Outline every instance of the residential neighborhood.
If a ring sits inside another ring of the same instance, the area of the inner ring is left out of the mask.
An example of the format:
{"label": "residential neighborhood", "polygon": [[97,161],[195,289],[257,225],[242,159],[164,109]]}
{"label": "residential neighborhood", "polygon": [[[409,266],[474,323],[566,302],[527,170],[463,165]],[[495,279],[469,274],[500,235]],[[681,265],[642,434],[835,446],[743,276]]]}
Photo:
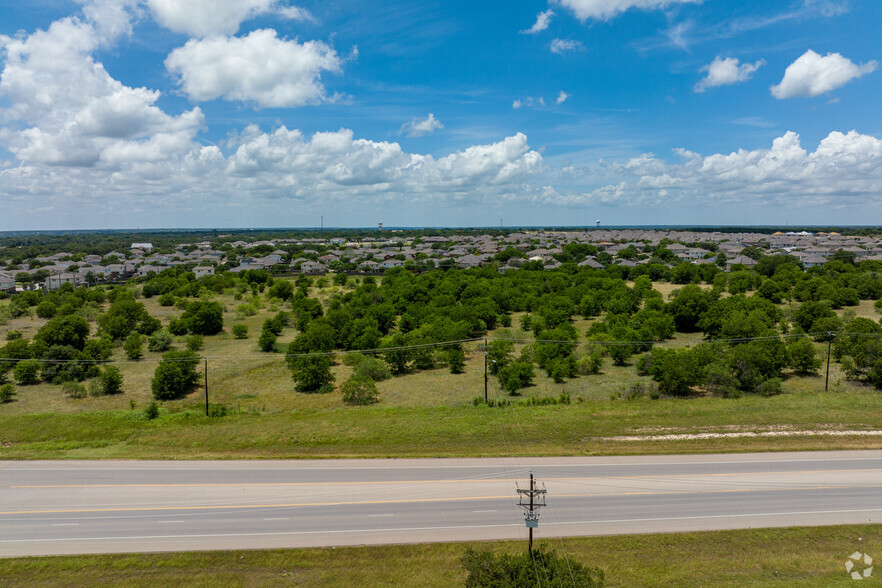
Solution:
{"label": "residential neighborhood", "polygon": [[19,264],[8,264],[0,274],[0,291],[36,288],[55,290],[66,284],[77,285],[145,277],[178,266],[186,266],[199,278],[227,271],[235,273],[251,270],[266,270],[275,274],[321,275],[330,272],[377,274],[400,266],[415,271],[454,267],[465,269],[494,264],[502,273],[532,263],[534,267],[555,269],[571,259],[567,245],[587,246],[576,264],[598,269],[614,265],[632,268],[648,263],[679,264],[715,264],[730,271],[734,268],[753,268],[760,255],[790,255],[806,268],[824,265],[837,253],[855,261],[882,260],[882,239],[872,236],[850,236],[832,232],[739,233],[663,230],[631,228],[560,231],[537,230],[490,234],[468,232],[426,236],[400,236],[392,231],[368,234],[359,239],[327,238],[285,238],[251,241],[226,235],[213,240],[177,243],[171,251],[155,248],[151,242],[134,242],[127,251],[112,250],[106,254],[78,257],[66,252],[51,252]]}

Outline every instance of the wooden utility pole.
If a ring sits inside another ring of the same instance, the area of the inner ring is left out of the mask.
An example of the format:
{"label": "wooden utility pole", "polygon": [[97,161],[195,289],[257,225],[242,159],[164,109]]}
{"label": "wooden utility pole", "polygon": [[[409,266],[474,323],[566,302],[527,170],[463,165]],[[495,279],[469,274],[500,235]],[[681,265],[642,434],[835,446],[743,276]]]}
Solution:
{"label": "wooden utility pole", "polygon": [[204,358],[204,378],[205,400],[205,413],[208,418],[209,415],[209,397],[208,374],[208,365],[207,358]]}
{"label": "wooden utility pole", "polygon": [[488,339],[485,338],[484,345],[484,396],[485,404],[489,403],[488,402],[488,343]]}
{"label": "wooden utility pole", "polygon": [[825,392],[828,391],[829,380],[830,360],[832,345],[832,333],[828,333],[828,337],[830,337],[828,341],[827,366],[826,364]]}
{"label": "wooden utility pole", "polygon": [[529,554],[533,552],[533,529],[538,527],[538,515],[537,510],[546,505],[546,495],[547,491],[544,486],[541,489],[537,487],[533,471],[531,468],[530,473],[530,485],[529,489],[522,489],[518,488],[517,491],[520,497],[518,505],[525,509],[525,522],[529,532],[528,543]]}

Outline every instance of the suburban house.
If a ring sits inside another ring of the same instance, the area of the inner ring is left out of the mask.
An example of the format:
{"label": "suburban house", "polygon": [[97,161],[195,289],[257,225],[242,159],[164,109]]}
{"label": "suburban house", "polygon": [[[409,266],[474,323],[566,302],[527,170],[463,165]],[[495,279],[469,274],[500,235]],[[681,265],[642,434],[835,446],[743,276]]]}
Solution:
{"label": "suburban house", "polygon": [[368,260],[360,263],[357,267],[359,271],[366,273],[370,273],[379,272],[380,268],[380,264],[374,261]]}
{"label": "suburban house", "polygon": [[0,291],[9,292],[15,292],[15,281],[13,273],[4,272],[0,272]]}
{"label": "suburban house", "polygon": [[819,255],[809,255],[801,258],[800,260],[805,268],[821,266],[827,263],[827,259]]}
{"label": "suburban house", "polygon": [[201,277],[208,276],[216,274],[215,273],[214,267],[210,266],[198,266],[192,269],[196,279],[203,278]]}
{"label": "suburban house", "polygon": [[326,273],[327,269],[323,264],[317,262],[311,261],[305,261],[300,266],[300,272],[307,275],[314,275]]}
{"label": "suburban house", "polygon": [[392,259],[387,259],[379,264],[382,269],[388,269],[400,267],[403,267],[404,263],[402,260]]}
{"label": "suburban house", "polygon": [[604,266],[600,263],[593,257],[589,257],[576,265],[580,267],[590,267],[596,269],[604,269]]}
{"label": "suburban house", "polygon": [[727,269],[731,269],[735,265],[742,265],[748,268],[754,268],[758,262],[749,257],[741,255],[734,258],[726,260]]}

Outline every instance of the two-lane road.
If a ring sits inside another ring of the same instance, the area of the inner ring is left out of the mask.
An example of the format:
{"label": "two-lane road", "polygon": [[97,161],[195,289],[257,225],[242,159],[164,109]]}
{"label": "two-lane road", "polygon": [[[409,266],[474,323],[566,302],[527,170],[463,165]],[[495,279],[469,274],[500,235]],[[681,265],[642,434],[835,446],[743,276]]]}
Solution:
{"label": "two-lane road", "polygon": [[289,547],[516,538],[526,536],[522,511],[517,505],[516,483],[525,488],[530,468],[548,490],[548,507],[542,509],[537,537],[801,525],[860,523],[882,518],[882,451],[812,453],[575,458],[178,462],[0,462],[0,556],[174,550]]}

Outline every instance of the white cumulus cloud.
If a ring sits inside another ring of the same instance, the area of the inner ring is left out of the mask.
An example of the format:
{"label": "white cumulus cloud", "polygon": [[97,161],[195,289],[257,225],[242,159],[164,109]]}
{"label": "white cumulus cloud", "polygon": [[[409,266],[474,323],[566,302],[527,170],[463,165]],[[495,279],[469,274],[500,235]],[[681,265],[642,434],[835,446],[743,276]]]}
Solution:
{"label": "white cumulus cloud", "polygon": [[850,207],[860,210],[879,205],[882,196],[882,139],[852,131],[847,133],[831,132],[811,153],[803,147],[797,134],[790,131],[775,139],[769,149],[740,150],[727,154],[700,155],[686,150],[677,150],[684,162],[672,164],[652,156],[644,156],[609,166],[609,170],[622,180],[617,183],[603,186],[586,193],[560,196],[557,201],[561,203],[580,204],[595,202],[631,206],[666,206],[676,201],[683,205],[746,206],[784,206],[796,209],[811,209],[819,206]]}
{"label": "white cumulus cloud", "polygon": [[786,68],[782,81],[777,85],[771,87],[772,95],[779,99],[799,97],[814,97],[834,90],[857,78],[876,70],[878,63],[874,61],[859,65],[837,53],[832,53],[822,56],[812,50],[808,50],[794,62]]}
{"label": "white cumulus cloud", "polygon": [[554,53],[559,54],[563,54],[569,51],[575,51],[582,48],[582,43],[574,40],[554,38],[550,45],[550,50]]}
{"label": "white cumulus cloud", "polygon": [[589,19],[609,20],[630,9],[651,10],[663,9],[676,4],[699,3],[703,0],[556,0],[563,6],[573,12],[578,19],[584,22]]}
{"label": "white cumulus cloud", "polygon": [[[171,117],[155,105],[160,96],[159,91],[129,87],[112,78],[102,65],[92,59],[91,52],[107,43],[109,31],[125,32],[128,22],[118,13],[111,11],[111,18],[95,22],[66,18],[56,21],[45,31],[38,31],[24,38],[5,40],[5,67],[0,75],[0,94],[9,105],[0,111],[0,142],[21,161],[57,165],[91,166],[103,162],[118,162],[122,156],[172,157],[189,148],[190,142],[205,121],[199,108]],[[162,152],[156,154],[150,142],[160,138],[164,143]],[[87,10],[85,14],[98,18],[106,17],[108,13]]]}
{"label": "white cumulus cloud", "polygon": [[203,101],[219,98],[235,101],[253,102],[262,107],[291,107],[321,102],[327,99],[320,77],[323,71],[340,72],[342,60],[333,48],[320,41],[299,42],[277,38],[275,30],[263,29],[254,31],[245,37],[216,37],[200,40],[192,39],[169,55],[165,63],[168,70],[179,77],[181,88],[192,100]]}
{"label": "white cumulus cloud", "polygon": [[408,122],[403,125],[398,133],[406,133],[408,137],[420,137],[432,133],[436,130],[444,128],[442,123],[435,118],[433,113],[430,113],[426,119],[415,119]]}
{"label": "white cumulus cloud", "polygon": [[556,100],[556,104],[561,104],[567,100],[570,96],[570,95],[563,91],[560,91],[560,92]]}
{"label": "white cumulus cloud", "polygon": [[242,22],[264,14],[276,13],[286,18],[311,21],[312,17],[308,11],[302,8],[282,5],[279,0],[146,0],[154,19],[162,26],[176,32],[198,37],[204,37],[220,35],[230,35],[237,32]]}
{"label": "white cumulus cloud", "polygon": [[530,29],[527,29],[520,32],[527,34],[536,34],[547,29],[554,14],[554,13],[551,9],[538,13],[535,22]]}
{"label": "white cumulus cloud", "polygon": [[731,57],[723,59],[718,56],[713,62],[703,67],[700,72],[708,74],[695,85],[694,91],[700,93],[705,92],[707,88],[736,84],[749,80],[757,70],[765,64],[765,60],[759,60],[754,63],[739,64],[739,59]]}

